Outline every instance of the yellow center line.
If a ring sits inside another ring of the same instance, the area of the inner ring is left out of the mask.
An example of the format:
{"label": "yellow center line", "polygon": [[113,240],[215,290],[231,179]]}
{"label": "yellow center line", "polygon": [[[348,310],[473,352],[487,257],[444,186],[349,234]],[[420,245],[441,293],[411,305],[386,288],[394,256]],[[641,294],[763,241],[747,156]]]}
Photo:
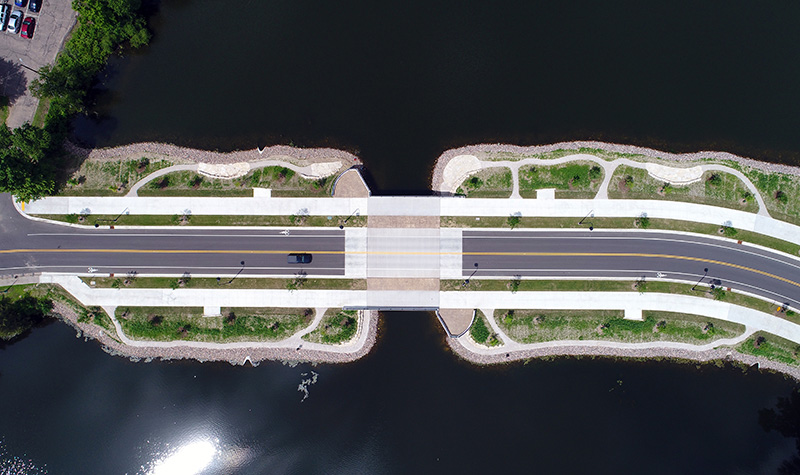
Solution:
{"label": "yellow center line", "polygon": [[[692,261],[719,265],[751,272],[785,282],[800,288],[800,283],[771,273],[741,265],[705,258],[665,254],[643,253],[629,253],[621,252],[613,253],[591,252],[450,252],[388,251],[313,251],[314,254],[342,255],[347,254],[382,255],[427,255],[431,256],[450,255],[480,256],[557,257],[630,257],[659,258]],[[143,249],[9,249],[7,250],[0,250],[0,254],[29,253],[107,253],[130,254],[248,254],[262,255],[283,254],[302,251],[277,250],[171,250],[155,249],[151,250]]]}

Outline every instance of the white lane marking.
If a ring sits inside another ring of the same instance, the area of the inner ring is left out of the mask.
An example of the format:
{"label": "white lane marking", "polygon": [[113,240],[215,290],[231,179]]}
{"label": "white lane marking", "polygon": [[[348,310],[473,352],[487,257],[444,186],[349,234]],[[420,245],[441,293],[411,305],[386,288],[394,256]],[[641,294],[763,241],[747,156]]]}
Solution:
{"label": "white lane marking", "polygon": [[[631,240],[658,241],[679,243],[713,247],[751,255],[779,262],[795,268],[800,269],[800,264],[783,259],[788,259],[797,260],[793,256],[789,255],[777,257],[769,255],[758,253],[743,247],[738,249],[732,242],[727,246],[715,243],[681,239],[675,239],[651,237],[620,237],[589,235],[583,237],[571,236],[548,237],[543,236],[472,236],[464,235],[464,239],[545,239],[563,240],[564,239],[583,240],[587,239],[596,240]],[[775,254],[783,251],[771,250]]]}
{"label": "white lane marking", "polygon": [[[203,237],[208,238],[225,237],[248,238],[268,238],[272,237],[277,238],[281,235],[287,236],[286,231],[273,234],[162,234],[142,233],[138,234],[132,233],[95,233],[89,232],[77,233],[31,233],[27,234],[28,237],[39,236],[70,236],[85,237],[89,236],[94,237]],[[301,234],[290,236],[297,238],[336,237],[344,237],[344,233],[336,234]]]}

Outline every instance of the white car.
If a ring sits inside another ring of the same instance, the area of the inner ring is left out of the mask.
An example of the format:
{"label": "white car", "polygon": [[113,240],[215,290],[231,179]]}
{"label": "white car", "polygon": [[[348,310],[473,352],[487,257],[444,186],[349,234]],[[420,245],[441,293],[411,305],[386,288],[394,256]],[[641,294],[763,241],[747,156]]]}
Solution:
{"label": "white car", "polygon": [[12,14],[10,15],[8,24],[7,29],[8,32],[15,34],[19,33],[19,32],[24,14],[21,10],[14,10]]}

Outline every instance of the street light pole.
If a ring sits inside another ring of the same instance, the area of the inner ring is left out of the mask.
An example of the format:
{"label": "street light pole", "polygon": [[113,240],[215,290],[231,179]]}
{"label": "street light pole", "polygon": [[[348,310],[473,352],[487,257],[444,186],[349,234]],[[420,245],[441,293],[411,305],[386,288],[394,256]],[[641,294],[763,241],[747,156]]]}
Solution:
{"label": "street light pole", "polygon": [[471,278],[475,275],[478,269],[479,264],[476,261],[474,264],[475,269],[470,276],[466,279],[462,285],[462,287],[466,287],[469,283]]}
{"label": "street light pole", "polygon": [[217,279],[218,285],[228,285],[232,283],[243,271],[245,267],[245,261],[241,261],[240,263],[241,267],[237,273],[227,282],[223,284],[220,284],[220,279],[218,276]]}
{"label": "street light pole", "polygon": [[351,219],[351,218],[359,213],[359,209],[357,208],[354,212],[343,221],[339,226],[340,229],[343,229],[345,224]]}
{"label": "street light pole", "polygon": [[[584,221],[589,217],[593,215],[593,211],[592,209],[589,213],[578,222],[578,225],[583,225]],[[593,223],[591,222],[589,222],[589,230],[592,231],[593,229]]]}
{"label": "street light pole", "polygon": [[[696,284],[695,283],[691,289],[693,292],[698,284],[699,285],[702,280],[707,276],[709,268],[705,268],[704,271],[704,275],[700,278]],[[712,284],[712,290],[714,286]]]}
{"label": "street light pole", "polygon": [[22,58],[19,58],[19,60],[22,66],[23,67],[37,74],[39,74],[41,73],[37,70],[30,67],[25,64]]}

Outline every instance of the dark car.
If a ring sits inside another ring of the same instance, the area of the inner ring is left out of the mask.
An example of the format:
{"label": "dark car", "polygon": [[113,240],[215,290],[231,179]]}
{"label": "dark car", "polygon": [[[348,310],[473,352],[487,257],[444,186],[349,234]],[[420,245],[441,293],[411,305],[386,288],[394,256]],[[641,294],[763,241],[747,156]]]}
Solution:
{"label": "dark car", "polygon": [[35,19],[31,17],[26,17],[22,24],[21,36],[30,39],[32,39],[34,33],[35,25]]}
{"label": "dark car", "polygon": [[287,260],[288,264],[309,264],[312,260],[312,255],[307,253],[293,253],[288,255]]}
{"label": "dark car", "polygon": [[32,12],[37,13],[40,11],[41,5],[41,0],[30,0],[28,6],[29,11]]}
{"label": "dark car", "polygon": [[0,4],[0,31],[6,30],[6,26],[9,19],[9,15],[11,7],[7,4]]}
{"label": "dark car", "polygon": [[19,7],[24,7],[26,3],[26,0],[15,0],[15,5]]}

